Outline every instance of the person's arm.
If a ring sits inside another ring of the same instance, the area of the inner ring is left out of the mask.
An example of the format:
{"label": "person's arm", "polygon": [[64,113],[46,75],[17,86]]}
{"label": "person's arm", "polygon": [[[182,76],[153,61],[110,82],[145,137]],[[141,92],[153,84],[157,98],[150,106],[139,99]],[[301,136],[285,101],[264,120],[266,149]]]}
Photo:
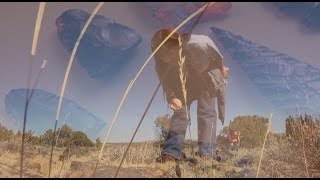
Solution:
{"label": "person's arm", "polygon": [[213,41],[210,37],[206,36],[207,37],[206,41],[207,39],[207,45],[211,47],[216,51],[217,51],[217,53],[221,56],[222,60],[224,58],[222,54],[219,50],[215,43]]}
{"label": "person's arm", "polygon": [[161,58],[161,57],[156,54],[155,55],[156,68],[155,68],[160,82],[165,93],[167,101],[169,102],[170,100],[176,96],[176,94],[174,91],[173,84],[170,79],[169,76],[170,76],[170,72],[169,65],[163,62]]}
{"label": "person's arm", "polygon": [[[170,64],[166,62],[170,62],[171,60],[164,58],[171,58],[164,54],[160,55],[159,50],[154,56],[156,66],[155,67],[158,77],[163,89],[168,103],[171,104],[173,99],[178,98],[177,86],[179,81],[177,74],[177,72],[173,72],[175,68],[170,67]],[[152,51],[156,50],[156,46],[154,45],[158,44],[154,41],[152,41],[151,46]]]}
{"label": "person's arm", "polygon": [[217,97],[218,107],[218,111],[219,117],[218,117],[220,120],[222,124],[223,125],[224,125],[225,115],[225,92],[224,87],[221,87],[222,91],[221,89],[220,92]]}
{"label": "person's arm", "polygon": [[212,58],[213,63],[210,64],[208,69],[219,69],[221,72],[223,77],[223,81],[224,85],[227,85],[228,76],[229,72],[229,68],[224,65],[224,61],[223,56],[219,56],[222,55],[215,49],[211,46],[208,45],[208,54],[210,58],[211,60]]}
{"label": "person's arm", "polygon": [[218,111],[218,117],[223,125],[224,124],[225,114],[225,86],[223,81],[223,77],[222,73],[220,69],[214,69],[210,71],[209,72],[208,74],[210,75],[212,83],[210,87],[210,91],[212,91],[214,96],[217,97]]}
{"label": "person's arm", "polygon": [[167,103],[168,103],[170,108],[175,111],[180,109],[181,108],[183,103],[182,100],[181,94],[182,94],[180,86],[179,87],[180,80],[178,77],[177,72],[176,72],[169,68],[169,69],[163,70],[168,72],[160,72],[161,70],[159,72],[159,74],[162,74],[162,78],[160,78],[162,82],[161,83],[166,97]]}
{"label": "person's arm", "polygon": [[219,50],[217,46],[215,44],[210,37],[206,36],[205,37],[206,44],[208,49],[207,50],[207,54],[213,62],[209,68],[212,69],[216,69],[216,68],[220,69],[223,75],[224,79],[227,79],[228,73],[227,75],[229,69],[224,66],[224,58],[222,54]]}
{"label": "person's arm", "polygon": [[[223,84],[226,85],[226,80],[228,76],[228,68],[224,66],[224,61],[223,56],[215,44],[211,39],[212,38],[207,37],[208,53],[209,57],[214,61],[213,65],[212,69],[219,69],[221,73],[215,72],[222,75],[222,78],[218,77],[217,81],[223,81]],[[224,124],[225,112],[225,90],[224,86],[219,86],[219,92],[217,96],[218,105],[218,109],[219,119],[221,120],[222,124]]]}

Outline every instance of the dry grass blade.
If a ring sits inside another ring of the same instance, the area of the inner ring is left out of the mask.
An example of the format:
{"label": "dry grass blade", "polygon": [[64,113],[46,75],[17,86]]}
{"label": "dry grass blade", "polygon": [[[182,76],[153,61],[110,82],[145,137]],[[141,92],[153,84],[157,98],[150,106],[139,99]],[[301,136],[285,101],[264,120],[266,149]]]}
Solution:
{"label": "dry grass blade", "polygon": [[37,85],[43,69],[45,68],[47,60],[45,58],[44,60],[36,78],[36,80],[31,92],[27,102],[28,102],[28,105],[31,99],[35,89]]}
{"label": "dry grass blade", "polygon": [[[202,6],[202,7],[192,14],[182,22],[164,39],[152,53],[146,61],[142,66],[136,75],[133,79],[129,84],[125,93],[121,101],[119,107],[118,105],[117,111],[113,118],[112,123],[106,134],[106,136],[104,139],[103,145],[102,145],[98,159],[96,165],[95,170],[97,167],[98,163],[100,159],[106,142],[108,137],[108,135],[111,130],[112,126],[118,115],[118,111],[119,112],[126,97],[132,86],[141,73],[142,71],[154,55],[162,46],[171,36],[185,24],[191,19],[198,14],[204,10],[206,6]],[[208,5],[210,6],[213,4],[211,3]],[[93,177],[95,172],[94,170]]]}
{"label": "dry grass blade", "polygon": [[[179,66],[179,77],[181,82],[181,86],[184,100],[185,107],[187,118],[190,122],[189,116],[189,114],[187,102],[187,96],[186,79],[186,69],[185,60],[185,56],[182,56],[182,42],[181,37],[180,35],[178,39],[179,43],[179,58],[178,62]],[[189,132],[191,143],[192,146],[192,139],[191,134],[190,123],[189,121]],[[180,177],[181,177],[181,173],[180,171],[176,171],[177,176]],[[180,167],[179,166],[178,163],[176,167]],[[194,154],[193,151],[192,154]],[[175,170],[179,170],[179,168],[178,169]]]}
{"label": "dry grass blade", "polygon": [[32,64],[34,56],[36,51],[37,43],[41,25],[43,15],[46,2],[40,2],[39,8],[36,21],[34,35],[32,44],[31,57],[29,64],[29,69],[27,87],[26,100],[25,105],[24,116],[23,129],[22,134],[21,153],[20,172],[20,178],[22,178],[23,170],[23,159],[24,147],[25,129],[27,117],[28,104],[29,100],[29,90],[31,78],[32,68]]}
{"label": "dry grass blade", "polygon": [[81,32],[76,42],[71,54],[67,69],[65,74],[63,83],[60,94],[57,111],[56,114],[56,120],[54,129],[53,136],[52,144],[50,161],[49,172],[49,176],[50,178],[52,160],[52,156],[54,144],[55,134],[57,122],[59,118],[62,101],[64,94],[67,82],[70,72],[71,67],[76,53],[81,40],[88,27],[92,20],[104,3],[105,2],[100,2],[97,6],[92,13],[81,31]]}
{"label": "dry grass blade", "polygon": [[[185,106],[187,107],[187,96],[186,81],[186,77],[185,60],[185,56],[182,56],[182,44],[181,37],[180,35],[178,39],[179,41],[179,58],[178,62],[179,66],[179,76],[181,83],[182,90],[184,99]],[[187,117],[189,120],[188,114],[187,112]],[[186,111],[188,112],[187,109]]]}
{"label": "dry grass blade", "polygon": [[273,115],[273,113],[271,113],[268,121],[266,134],[264,140],[260,156],[260,158],[257,171],[256,175],[256,179],[258,177],[261,164],[264,150],[265,149],[265,145],[267,137],[268,134],[270,129],[272,117]]}
{"label": "dry grass blade", "polygon": [[44,69],[46,65],[47,61],[45,58],[42,64],[41,69]]}
{"label": "dry grass blade", "polygon": [[87,29],[93,18],[102,6],[104,3],[105,2],[100,2],[94,10],[93,12],[87,21],[80,34],[76,42],[70,57],[69,63],[65,74],[63,84],[61,90],[58,106],[57,112],[56,115],[56,120],[60,119],[59,118],[60,111],[61,107],[62,100],[64,95],[65,89],[69,75],[72,64],[76,53],[81,40],[84,34]]}
{"label": "dry grass blade", "polygon": [[60,178],[61,173],[65,163],[65,161],[63,161],[58,175],[57,177]]}
{"label": "dry grass blade", "polygon": [[[180,35],[178,39],[179,43],[179,62],[178,60],[179,68],[179,76],[181,83],[182,93],[183,91],[184,102],[186,110],[187,119],[189,120],[189,134],[191,146],[191,152],[194,159],[194,153],[192,141],[191,130],[191,125],[190,114],[187,103],[187,97],[186,78],[186,73],[185,56],[182,56],[182,42],[181,37]],[[214,3],[207,3],[207,4],[191,28],[189,32],[190,35],[196,26],[198,22],[204,13],[207,8]],[[176,171],[177,176],[180,177],[181,177],[181,172],[177,171]],[[197,178],[197,172],[195,168],[195,174]],[[179,167],[178,163],[176,167]],[[179,168],[177,169],[179,170]],[[211,140],[210,141],[211,143]]]}
{"label": "dry grass blade", "polygon": [[[65,123],[69,117],[70,115],[70,111],[65,117],[61,125],[61,127],[65,124]],[[58,144],[58,142],[60,134],[62,128],[61,128],[60,129],[57,136],[56,140],[56,144]]]}
{"label": "dry grass blade", "polygon": [[97,162],[96,163],[95,168],[93,172],[92,177],[94,177],[97,167],[102,155],[102,153],[104,149],[105,145],[107,141],[107,139],[110,133],[117,116],[120,111],[122,105],[126,96],[128,93],[130,88],[131,88],[133,80],[131,80],[128,87],[127,88],[121,101],[115,114],[115,116],[114,116],[110,126],[109,127],[105,135],[105,137],[103,141],[102,147],[101,147]]}
{"label": "dry grass blade", "polygon": [[136,134],[139,128],[142,123],[143,120],[151,105],[161,85],[160,83],[159,83],[153,94],[153,95],[148,104],[147,107],[144,112],[136,129],[129,143],[125,152],[118,168],[117,169],[116,173],[114,177],[116,178],[118,174],[126,156]]}
{"label": "dry grass blade", "polygon": [[35,28],[33,40],[31,54],[34,55],[35,55],[38,39],[39,34],[42,20],[44,12],[44,7],[45,9],[46,2],[40,2],[37,18]]}
{"label": "dry grass blade", "polygon": [[[70,115],[70,111],[65,117],[63,122],[62,123],[61,127],[63,126]],[[58,144],[58,142],[60,134],[62,128],[60,128],[60,129],[57,135],[56,142],[55,144]]]}
{"label": "dry grass blade", "polygon": [[[310,177],[309,174],[306,155],[305,147],[304,136],[303,127],[301,123],[300,119],[297,121],[299,121],[299,125],[301,129],[300,133],[301,131],[303,150],[304,160],[306,173],[308,178]],[[299,118],[301,117],[302,118],[301,116],[300,109],[297,103],[297,106],[299,114]]]}

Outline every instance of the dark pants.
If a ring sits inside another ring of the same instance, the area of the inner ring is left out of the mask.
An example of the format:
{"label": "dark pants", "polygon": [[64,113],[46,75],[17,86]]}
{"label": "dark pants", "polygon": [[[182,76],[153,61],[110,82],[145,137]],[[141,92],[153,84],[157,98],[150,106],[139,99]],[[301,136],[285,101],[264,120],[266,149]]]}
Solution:
{"label": "dark pants", "polygon": [[[198,138],[199,152],[200,156],[208,155],[215,156],[216,150],[216,128],[217,116],[215,108],[215,97],[211,98],[210,97],[208,92],[203,92],[198,99],[197,115],[198,127]],[[170,122],[170,126],[166,143],[163,149],[162,154],[170,155],[178,159],[182,157],[183,144],[185,139],[185,136],[189,121],[187,118],[186,107],[184,106],[179,110],[174,112],[171,118]]]}

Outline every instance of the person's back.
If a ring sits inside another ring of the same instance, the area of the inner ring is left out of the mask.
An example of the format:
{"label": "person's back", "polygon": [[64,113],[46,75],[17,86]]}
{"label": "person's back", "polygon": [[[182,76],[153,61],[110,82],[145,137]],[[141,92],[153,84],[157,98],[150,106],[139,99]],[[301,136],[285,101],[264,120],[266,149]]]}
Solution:
{"label": "person's back", "polygon": [[223,64],[223,57],[217,47],[211,39],[210,37],[204,35],[190,34],[185,34],[183,35],[186,45],[187,43],[188,48],[185,52],[187,57],[189,57],[189,61],[191,61],[193,66],[195,66],[200,72],[204,72],[209,69],[211,69],[218,68],[222,70]]}
{"label": "person's back", "polygon": [[222,60],[223,58],[223,56],[216,45],[215,44],[211,39],[211,38],[205,35],[192,34],[191,33],[190,38],[188,41],[188,45],[196,45],[203,49],[206,53],[208,50],[208,48],[213,48],[219,55]]}
{"label": "person's back", "polygon": [[[200,88],[194,90],[194,94],[198,95],[200,93],[196,91],[206,90],[210,93],[210,97],[217,97],[218,105],[219,119],[224,121],[225,107],[225,92],[224,88],[226,84],[227,72],[223,62],[223,57],[221,53],[211,38],[205,35],[189,34],[184,34],[185,43],[187,44],[187,49],[185,50],[187,61],[190,65],[190,69],[194,72],[193,74],[197,80],[190,82],[196,82],[195,86]],[[199,84],[199,79],[202,81]],[[193,90],[193,88],[190,89]]]}

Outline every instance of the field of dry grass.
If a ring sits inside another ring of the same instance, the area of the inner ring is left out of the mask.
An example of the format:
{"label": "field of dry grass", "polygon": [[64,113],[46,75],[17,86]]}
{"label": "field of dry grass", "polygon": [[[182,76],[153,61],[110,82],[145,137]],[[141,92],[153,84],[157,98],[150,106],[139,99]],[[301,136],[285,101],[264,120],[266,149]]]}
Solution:
{"label": "field of dry grass", "polygon": [[[218,147],[220,154],[224,159],[221,163],[216,162],[204,161],[196,157],[197,163],[196,165],[186,162],[179,163],[182,173],[182,177],[255,177],[256,176],[261,148],[248,149],[240,148],[239,151],[228,151],[222,146]],[[258,178],[259,177],[307,177],[304,165],[304,160],[301,154],[301,148],[294,149],[288,141],[276,139],[274,136],[270,135],[267,140]],[[160,148],[155,142],[144,142],[142,143],[134,143],[129,150],[117,177],[163,177],[167,178],[176,177],[176,163],[156,164],[155,159],[159,156]],[[99,148],[79,148],[71,149],[68,160],[60,161],[59,158],[65,148],[55,148],[55,152],[53,158],[51,177],[91,177],[99,154]],[[50,153],[50,147],[26,145],[24,165],[24,177],[48,177]],[[106,144],[104,152],[97,169],[95,177],[114,177],[128,144]],[[19,142],[7,142],[1,144],[0,148],[2,153],[0,156],[0,177],[19,177],[20,167],[20,163]],[[310,177],[320,177],[320,169],[309,169]],[[190,145],[185,145],[185,152],[188,157],[192,157]],[[252,163],[247,159],[253,159]]]}

